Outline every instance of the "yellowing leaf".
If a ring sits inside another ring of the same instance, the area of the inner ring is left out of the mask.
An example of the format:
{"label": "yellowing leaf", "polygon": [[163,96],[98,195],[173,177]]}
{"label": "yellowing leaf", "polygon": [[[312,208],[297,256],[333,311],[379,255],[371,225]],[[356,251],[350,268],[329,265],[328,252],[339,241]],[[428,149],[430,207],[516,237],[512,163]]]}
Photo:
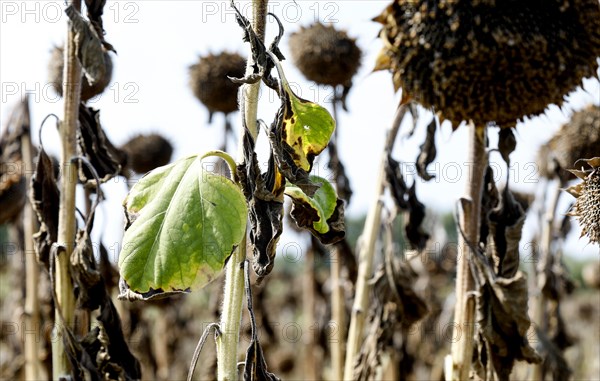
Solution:
{"label": "yellowing leaf", "polygon": [[296,165],[308,172],[311,170],[314,158],[318,155],[326,148],[335,129],[335,121],[329,112],[323,107],[317,104],[298,97],[294,93],[291,89],[278,60],[272,55],[281,81],[281,96],[283,100],[283,126],[282,137],[286,144],[292,148],[293,159]]}
{"label": "yellowing leaf", "polygon": [[315,183],[320,184],[320,186],[313,196],[309,197],[298,186],[292,185],[285,186],[285,194],[291,198],[293,203],[291,215],[294,220],[300,228],[304,228],[310,230],[322,243],[327,244],[334,243],[342,239],[345,235],[344,212],[344,202],[338,198],[335,190],[331,184],[325,179],[315,176],[311,176],[310,180]]}
{"label": "yellowing leaf", "polygon": [[246,230],[247,208],[245,199],[239,187],[229,179],[203,170],[200,156],[191,156],[166,166],[160,167],[144,176],[131,190],[125,201],[128,222],[119,259],[120,275],[134,293],[173,292],[204,286],[220,272],[229,256],[242,239]]}

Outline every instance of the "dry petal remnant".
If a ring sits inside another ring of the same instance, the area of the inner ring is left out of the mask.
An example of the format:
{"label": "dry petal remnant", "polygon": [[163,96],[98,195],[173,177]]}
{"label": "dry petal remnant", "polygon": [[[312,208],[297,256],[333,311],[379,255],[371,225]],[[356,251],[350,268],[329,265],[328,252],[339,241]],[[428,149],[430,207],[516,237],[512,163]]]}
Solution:
{"label": "dry petal remnant", "polygon": [[297,32],[290,35],[290,49],[295,63],[306,78],[320,84],[333,86],[342,85],[350,88],[352,78],[356,73],[360,65],[361,51],[356,44],[356,40],[351,38],[343,31],[338,31],[332,26],[326,26],[320,23],[315,23],[307,28],[303,27]]}
{"label": "dry petal remnant", "polygon": [[562,104],[564,95],[576,88],[584,77],[596,77],[600,52],[600,5],[598,0],[477,0],[419,0],[415,1],[395,0],[376,20],[384,25],[380,34],[385,46],[376,68],[392,69],[395,86],[410,94],[426,107],[433,107],[456,126],[463,121],[473,120],[478,126],[493,122],[502,127],[512,127],[521,117],[541,114],[549,104]]}
{"label": "dry petal remnant", "polygon": [[569,215],[577,217],[581,226],[582,230],[581,236],[587,235],[591,243],[600,243],[600,157],[596,157],[585,161],[592,169],[587,171],[570,171],[584,181],[574,186],[569,187],[567,191],[577,198],[577,199]]}
{"label": "dry petal remnant", "polygon": [[190,66],[190,85],[194,94],[208,109],[211,115],[215,112],[221,112],[227,114],[238,110],[237,95],[239,85],[232,82],[228,77],[240,78],[244,76],[246,61],[243,57],[235,53],[230,53],[224,52],[216,55],[210,54],[205,57],[200,57],[198,63]]}

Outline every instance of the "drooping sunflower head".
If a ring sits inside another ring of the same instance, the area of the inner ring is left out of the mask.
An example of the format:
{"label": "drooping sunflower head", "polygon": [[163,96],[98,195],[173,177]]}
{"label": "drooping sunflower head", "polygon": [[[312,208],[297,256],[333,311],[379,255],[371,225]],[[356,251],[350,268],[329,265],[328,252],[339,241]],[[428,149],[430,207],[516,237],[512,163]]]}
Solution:
{"label": "drooping sunflower head", "polygon": [[502,127],[511,127],[521,118],[542,113],[549,104],[561,105],[565,94],[575,89],[584,77],[597,76],[597,58],[600,54],[600,3],[596,0],[395,0],[375,20],[383,24],[380,36],[385,45],[377,65],[379,69],[392,69],[395,87],[402,89],[426,107],[433,108],[456,126],[461,122],[471,120],[478,125],[493,123]]}
{"label": "drooping sunflower head", "polygon": [[294,62],[306,78],[320,84],[333,86],[342,85],[350,88],[352,78],[360,67],[361,51],[357,45],[355,39],[349,37],[345,31],[337,30],[331,25],[326,26],[318,22],[308,27],[303,27],[297,32],[291,34],[289,43]]}
{"label": "drooping sunflower head", "polygon": [[568,215],[577,217],[581,226],[582,230],[581,236],[586,235],[592,243],[600,243],[600,157],[596,157],[588,160],[584,160],[591,168],[591,170],[571,170],[572,173],[584,181],[568,188],[567,191],[575,197],[576,201]]}
{"label": "drooping sunflower head", "polygon": [[197,99],[206,106],[211,114],[215,112],[230,113],[238,109],[237,93],[239,85],[232,82],[228,77],[234,77],[239,78],[244,76],[246,61],[243,57],[235,53],[224,52],[216,55],[210,54],[204,57],[200,57],[198,62],[189,67],[190,79],[190,86]]}
{"label": "drooping sunflower head", "polygon": [[537,161],[541,176],[548,178],[554,178],[557,176],[563,180],[568,180],[572,175],[566,170],[574,168],[575,162],[581,158],[598,156],[600,144],[600,106],[591,105],[573,114],[569,122],[563,125],[548,142],[541,147],[537,157]]}
{"label": "drooping sunflower head", "polygon": [[[86,77],[82,74],[81,85],[81,100],[85,102],[94,97],[103,93],[106,88],[109,84],[112,78],[113,66],[112,59],[108,51],[105,51],[103,55],[105,68],[105,74],[100,78],[91,84]],[[63,81],[64,59],[64,51],[62,46],[55,46],[51,52],[51,57],[48,66],[49,82],[53,89],[59,96],[63,97]]]}
{"label": "drooping sunflower head", "polygon": [[140,134],[133,137],[120,148],[127,154],[127,166],[134,171],[141,174],[148,172],[160,166],[166,165],[170,162],[173,151],[173,146],[167,139],[158,134],[152,134],[144,135]]}

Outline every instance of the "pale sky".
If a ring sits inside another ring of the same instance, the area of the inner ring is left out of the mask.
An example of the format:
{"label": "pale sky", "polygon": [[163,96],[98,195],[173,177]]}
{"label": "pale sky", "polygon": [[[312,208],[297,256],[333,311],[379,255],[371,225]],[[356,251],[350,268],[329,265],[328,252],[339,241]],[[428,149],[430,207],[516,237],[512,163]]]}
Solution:
{"label": "pale sky", "polygon": [[[159,132],[169,138],[175,146],[174,159],[216,148],[221,144],[222,118],[218,115],[209,126],[206,109],[194,98],[188,85],[188,66],[196,62],[198,56],[228,50],[247,56],[250,47],[241,40],[242,35],[228,1],[164,0],[108,1],[105,9],[104,24],[107,39],[119,53],[112,58],[115,66],[111,85],[92,106],[101,110],[101,121],[110,139],[118,146],[139,132]],[[341,112],[339,118],[340,154],[352,181],[354,196],[347,212],[350,216],[364,213],[371,201],[386,127],[391,121],[398,98],[393,91],[390,73],[370,73],[381,45],[377,38],[379,26],[370,20],[388,5],[388,1],[286,1],[270,1],[270,10],[281,18],[287,34],[316,21],[330,23],[356,37],[363,54],[362,65],[348,99],[349,113]],[[2,1],[0,12],[0,80],[2,88],[1,123],[4,129],[8,111],[26,91],[30,94],[34,135],[43,117],[49,113],[62,114],[62,103],[47,84],[47,67],[50,49],[65,40],[67,18],[62,12],[64,5],[61,1]],[[600,83],[595,79],[585,79],[582,89],[571,95],[562,110],[552,105],[545,114],[517,126],[517,149],[512,156],[514,189],[534,192],[540,188],[534,164],[537,150],[573,113],[591,103],[600,104]],[[451,211],[457,198],[462,195],[466,171],[466,129],[452,133],[449,125],[443,124],[436,138],[438,153],[436,161],[429,169],[438,177],[427,184],[418,178],[417,191],[422,202],[437,213]],[[104,240],[109,244],[118,241],[122,230],[122,210],[120,205],[125,194],[124,183],[106,185],[104,189],[108,199],[100,212],[97,231],[105,226]],[[280,46],[288,59],[282,63],[287,76],[299,96],[323,104],[332,90],[307,81],[293,65],[288,48],[288,40],[285,36]],[[419,129],[413,138],[397,142],[395,157],[408,162],[414,161],[424,136],[424,127],[432,118],[423,110]],[[598,249],[572,233],[566,244],[568,254],[580,256],[598,255]],[[258,117],[270,122],[279,103],[274,95],[263,89]],[[51,127],[44,130],[46,150],[57,153],[58,137]],[[498,155],[492,154],[492,160],[500,178],[506,170]],[[526,228],[522,247],[537,227],[530,222]],[[249,15],[251,1],[238,2],[243,13]],[[274,36],[275,24],[270,20],[267,32],[268,41]],[[565,195],[559,212],[564,213],[571,196]],[[264,152],[267,143],[264,134],[259,141],[259,152]],[[497,129],[490,129],[491,146],[496,144]],[[234,127],[239,127],[239,113],[233,115]],[[283,236],[282,243],[298,237]],[[107,220],[102,214],[109,211]]]}

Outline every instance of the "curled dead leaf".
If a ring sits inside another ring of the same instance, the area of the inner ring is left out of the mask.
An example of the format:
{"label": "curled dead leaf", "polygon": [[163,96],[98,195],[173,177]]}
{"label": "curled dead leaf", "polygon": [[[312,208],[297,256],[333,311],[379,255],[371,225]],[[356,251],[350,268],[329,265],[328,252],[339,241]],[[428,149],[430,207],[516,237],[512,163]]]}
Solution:
{"label": "curled dead leaf", "polygon": [[434,117],[427,127],[427,130],[425,142],[420,146],[420,151],[419,155],[416,160],[417,168],[417,172],[421,178],[428,181],[436,177],[434,175],[430,175],[427,171],[427,166],[432,163],[435,159],[437,154],[435,143],[435,134],[437,127],[436,118]]}
{"label": "curled dead leaf", "polygon": [[[82,155],[89,160],[102,182],[106,182],[116,176],[120,175],[123,165],[126,161],[126,154],[121,150],[116,148],[107,137],[100,123],[100,111],[81,104],[79,112],[79,127],[77,130],[77,139]],[[86,186],[91,187],[95,186],[92,174],[88,168],[79,163],[79,175],[80,179]]]}

